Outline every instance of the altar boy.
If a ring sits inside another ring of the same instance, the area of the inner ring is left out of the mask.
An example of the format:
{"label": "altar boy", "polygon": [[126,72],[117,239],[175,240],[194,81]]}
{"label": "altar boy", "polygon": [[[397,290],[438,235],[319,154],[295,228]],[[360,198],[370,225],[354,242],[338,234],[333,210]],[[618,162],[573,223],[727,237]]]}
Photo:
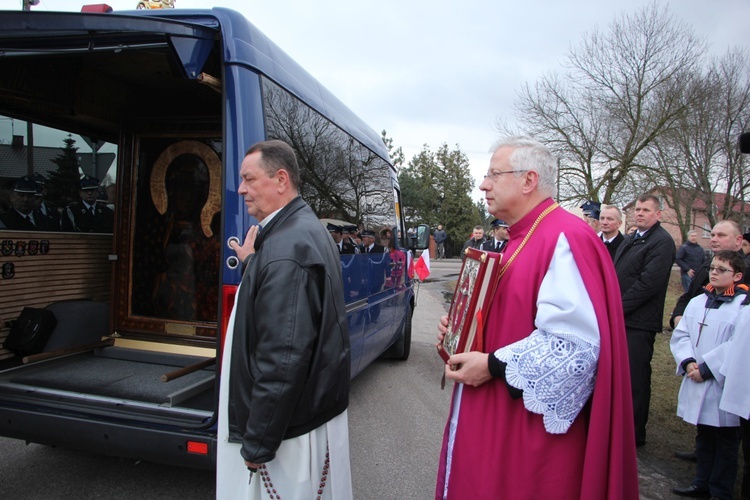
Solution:
{"label": "altar boy", "polygon": [[746,265],[742,257],[735,251],[720,251],[715,254],[710,267],[710,279],[704,294],[697,296],[690,301],[678,326],[673,333],[670,343],[671,350],[677,365],[677,374],[684,376],[679,393],[677,414],[687,422],[697,426],[696,447],[697,464],[695,478],[690,486],[672,489],[675,494],[688,497],[707,496],[731,500],[737,471],[740,434],[738,416],[719,408],[725,379],[722,370],[731,346],[728,342],[734,336],[736,317],[747,292],[747,286],[740,284]]}

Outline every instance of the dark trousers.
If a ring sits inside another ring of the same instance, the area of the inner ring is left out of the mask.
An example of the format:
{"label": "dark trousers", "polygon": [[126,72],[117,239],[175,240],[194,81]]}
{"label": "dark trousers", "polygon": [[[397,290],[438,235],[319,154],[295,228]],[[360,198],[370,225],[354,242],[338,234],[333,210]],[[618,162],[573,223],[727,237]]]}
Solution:
{"label": "dark trousers", "polygon": [[716,427],[698,424],[696,439],[696,474],[693,485],[702,489],[708,489],[712,497],[731,500],[738,467],[738,456],[740,437],[740,427]]}
{"label": "dark trousers", "polygon": [[626,331],[628,348],[634,416],[636,445],[643,445],[646,441],[646,425],[648,420],[651,390],[651,362],[654,350],[655,332],[625,327]]}
{"label": "dark trousers", "polygon": [[741,417],[740,423],[742,446],[744,464],[743,469],[741,488],[741,498],[744,500],[750,500],[750,421]]}

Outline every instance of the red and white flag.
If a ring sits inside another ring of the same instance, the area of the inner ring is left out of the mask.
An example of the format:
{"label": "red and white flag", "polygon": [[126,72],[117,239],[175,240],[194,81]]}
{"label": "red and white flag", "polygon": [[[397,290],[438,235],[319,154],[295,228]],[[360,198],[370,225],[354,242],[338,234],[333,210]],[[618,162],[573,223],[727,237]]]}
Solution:
{"label": "red and white flag", "polygon": [[428,277],[430,273],[430,263],[429,250],[424,250],[414,265],[414,269],[421,282],[423,281]]}

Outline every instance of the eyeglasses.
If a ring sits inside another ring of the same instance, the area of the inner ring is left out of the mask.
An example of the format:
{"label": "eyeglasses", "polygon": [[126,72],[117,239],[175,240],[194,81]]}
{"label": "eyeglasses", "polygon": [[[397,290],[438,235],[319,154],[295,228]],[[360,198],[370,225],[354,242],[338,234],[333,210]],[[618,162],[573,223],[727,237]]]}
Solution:
{"label": "eyeglasses", "polygon": [[485,179],[489,177],[494,183],[497,180],[499,176],[503,174],[514,173],[528,172],[530,170],[508,170],[506,171],[488,171],[484,176]]}
{"label": "eyeglasses", "polygon": [[734,272],[734,270],[732,269],[727,269],[722,267],[710,266],[709,269],[710,272],[716,272],[720,274],[722,274],[728,272]]}

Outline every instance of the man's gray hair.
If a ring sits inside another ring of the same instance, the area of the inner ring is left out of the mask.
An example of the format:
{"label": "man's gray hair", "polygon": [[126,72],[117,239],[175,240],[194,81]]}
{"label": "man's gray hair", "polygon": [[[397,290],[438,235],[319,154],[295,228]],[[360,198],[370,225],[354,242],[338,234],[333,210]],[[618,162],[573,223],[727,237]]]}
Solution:
{"label": "man's gray hair", "polygon": [[[512,136],[500,140],[494,144],[490,151],[492,154],[501,148],[508,147],[513,149],[509,159],[510,165],[513,170],[525,171],[530,170],[536,171],[539,177],[538,186],[539,192],[547,196],[554,197],[557,193],[557,182],[558,166],[557,161],[548,148],[538,141],[528,136]],[[515,172],[515,176],[520,177],[523,172]]]}

